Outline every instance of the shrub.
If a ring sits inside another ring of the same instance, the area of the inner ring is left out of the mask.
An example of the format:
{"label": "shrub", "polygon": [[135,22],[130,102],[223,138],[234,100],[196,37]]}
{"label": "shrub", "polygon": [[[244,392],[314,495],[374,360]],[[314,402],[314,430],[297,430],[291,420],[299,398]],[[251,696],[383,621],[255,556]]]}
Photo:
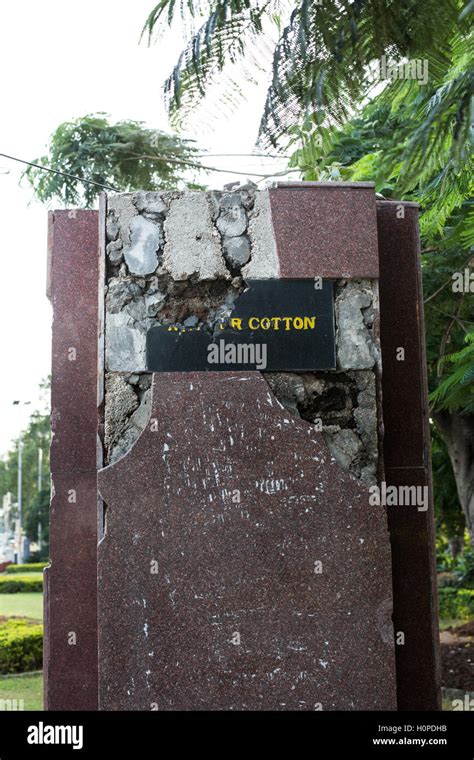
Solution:
{"label": "shrub", "polygon": [[15,619],[11,618],[0,626],[0,674],[16,673],[42,669],[43,640],[43,625],[24,619]]}
{"label": "shrub", "polygon": [[36,573],[29,573],[22,575],[17,574],[7,575],[7,574],[0,576],[0,593],[38,592],[43,591],[43,578],[42,574]]}
{"label": "shrub", "polygon": [[474,618],[474,589],[462,589],[450,587],[443,587],[438,590],[440,618],[447,619],[453,619],[468,620]]}
{"label": "shrub", "polygon": [[30,572],[40,572],[49,564],[46,562],[40,562],[38,563],[16,564],[11,564],[6,567],[5,572],[8,574],[12,574]]}
{"label": "shrub", "polygon": [[474,588],[474,551],[470,546],[459,557],[455,567],[453,567],[453,573],[457,580],[457,584],[462,587],[471,589]]}

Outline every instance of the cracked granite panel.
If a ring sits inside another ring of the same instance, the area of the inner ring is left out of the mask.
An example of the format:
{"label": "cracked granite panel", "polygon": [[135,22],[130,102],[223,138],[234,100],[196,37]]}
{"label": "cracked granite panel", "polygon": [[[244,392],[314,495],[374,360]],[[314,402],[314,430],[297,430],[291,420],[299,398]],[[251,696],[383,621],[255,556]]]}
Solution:
{"label": "cracked granite panel", "polygon": [[[131,446],[145,425],[149,410],[147,399],[132,378],[146,376],[146,333],[154,324],[171,325],[181,330],[196,328],[214,333],[231,313],[236,300],[245,288],[245,277],[276,278],[280,272],[268,191],[258,191],[252,184],[227,192],[143,192],[110,196],[108,200],[105,331],[106,363],[105,424],[107,432],[105,446],[106,462],[113,462]],[[378,468],[377,409],[375,390],[376,375],[380,373],[380,354],[377,325],[378,306],[376,281],[366,279],[350,280],[335,280],[335,304],[337,373],[316,373],[312,380],[300,379],[314,399],[318,398],[317,387],[324,381],[325,390],[321,393],[323,432],[327,444],[341,466],[366,483],[374,484]],[[138,405],[117,422],[116,415],[116,391],[128,382]],[[281,382],[276,384],[267,378],[277,398],[294,413],[314,423],[285,390]],[[344,419],[330,414],[331,398],[336,408],[341,401],[340,392],[349,382],[351,402]],[[121,383],[108,382],[108,375],[121,373]],[[359,386],[369,387],[364,396]]]}
{"label": "cracked granite panel", "polygon": [[260,373],[155,374],[150,420],[134,447],[121,459],[98,473],[99,490],[108,507],[105,535],[98,548],[99,570],[99,698],[101,710],[396,710],[396,694],[393,630],[391,620],[391,557],[385,510],[369,503],[368,489],[339,467],[313,425],[292,415],[277,402]]}

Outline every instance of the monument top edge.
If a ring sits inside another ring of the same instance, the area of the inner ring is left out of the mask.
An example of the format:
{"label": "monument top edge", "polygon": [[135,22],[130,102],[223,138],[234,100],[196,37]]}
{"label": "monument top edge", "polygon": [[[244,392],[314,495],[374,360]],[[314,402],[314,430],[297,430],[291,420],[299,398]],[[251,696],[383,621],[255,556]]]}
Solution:
{"label": "monument top edge", "polygon": [[273,188],[313,188],[311,187],[322,188],[337,189],[341,188],[354,189],[372,189],[376,186],[374,182],[356,182],[334,181],[325,182],[315,181],[279,181],[274,183]]}

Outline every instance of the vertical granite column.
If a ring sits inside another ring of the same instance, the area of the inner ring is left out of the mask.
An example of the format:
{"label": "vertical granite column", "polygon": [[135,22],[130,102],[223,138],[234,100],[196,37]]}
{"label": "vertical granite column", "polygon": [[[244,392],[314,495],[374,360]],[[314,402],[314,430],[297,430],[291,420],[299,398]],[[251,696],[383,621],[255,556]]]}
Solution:
{"label": "vertical granite column", "polygon": [[434,525],[432,490],[423,309],[417,204],[386,201],[377,201],[380,269],[381,335],[383,366],[384,459],[387,486],[427,486],[429,498],[426,511],[420,511],[413,507],[388,506],[388,517],[392,548],[394,607],[393,617],[396,639],[399,632],[404,634],[404,643],[396,646],[398,710],[441,710],[438,616],[436,581]]}
{"label": "vertical granite column", "polygon": [[52,435],[51,452],[52,496],[50,515],[50,564],[45,573],[45,597],[44,684],[45,710],[97,710],[97,410],[99,238],[99,217],[96,211],[53,211],[49,217],[48,264],[48,294],[53,307],[51,416]]}

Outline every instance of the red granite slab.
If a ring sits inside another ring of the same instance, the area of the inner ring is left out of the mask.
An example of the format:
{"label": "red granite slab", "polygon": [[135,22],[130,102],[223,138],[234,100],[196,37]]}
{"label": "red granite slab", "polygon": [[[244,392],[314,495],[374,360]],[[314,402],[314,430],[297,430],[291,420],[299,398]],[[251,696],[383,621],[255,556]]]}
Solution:
{"label": "red granite slab", "polygon": [[98,214],[94,211],[54,211],[49,218],[48,292],[53,306],[51,416],[52,436],[51,453],[51,471],[53,491],[50,514],[50,564],[45,573],[45,602],[44,677],[45,708],[51,710],[97,710],[97,392],[98,266]]}
{"label": "red granite slab", "polygon": [[90,420],[95,421],[97,413],[97,322],[98,300],[98,215],[96,211],[74,210],[70,211],[56,211],[52,214],[51,289],[51,301],[53,309],[53,323],[51,413],[52,438],[51,451],[51,467],[53,472],[57,469],[96,469],[96,447],[90,445]]}
{"label": "red granite slab", "polygon": [[280,267],[280,277],[285,278],[323,277],[328,278],[377,278],[379,273],[375,195],[372,183],[282,183],[269,191],[273,225]]}
{"label": "red granite slab", "polygon": [[[381,307],[380,326],[383,349],[383,372],[384,424],[391,433],[385,437],[384,460],[387,467],[425,466],[429,458],[429,447],[426,443],[426,426],[428,419],[427,393],[424,363],[424,350],[423,307],[419,261],[418,206],[406,205],[404,218],[397,218],[397,208],[401,205],[394,202],[378,202],[379,237],[381,256],[380,303]],[[397,350],[401,346],[405,351],[405,360],[397,360]]]}
{"label": "red granite slab", "polygon": [[[390,507],[388,511],[393,563],[394,623],[396,631],[405,631],[405,645],[396,647],[398,710],[441,710],[439,645],[435,539],[431,471],[426,369],[418,219],[418,205],[409,203],[378,201],[377,207],[380,265],[380,308],[382,363],[382,394],[384,429],[384,456],[387,485],[402,486],[420,485],[428,487],[429,507],[425,513],[412,508]],[[405,361],[397,361],[398,347],[405,347]]]}
{"label": "red granite slab", "polygon": [[[105,536],[99,546],[99,704],[102,710],[315,710],[390,710],[396,707],[393,638],[391,620],[391,563],[385,510],[369,504],[368,490],[339,467],[330,457],[321,436],[311,425],[290,415],[275,399],[261,375],[223,373],[155,374],[151,422],[131,450],[119,461],[99,472],[99,490],[107,506]],[[322,562],[322,573],[315,572],[317,562]]]}

